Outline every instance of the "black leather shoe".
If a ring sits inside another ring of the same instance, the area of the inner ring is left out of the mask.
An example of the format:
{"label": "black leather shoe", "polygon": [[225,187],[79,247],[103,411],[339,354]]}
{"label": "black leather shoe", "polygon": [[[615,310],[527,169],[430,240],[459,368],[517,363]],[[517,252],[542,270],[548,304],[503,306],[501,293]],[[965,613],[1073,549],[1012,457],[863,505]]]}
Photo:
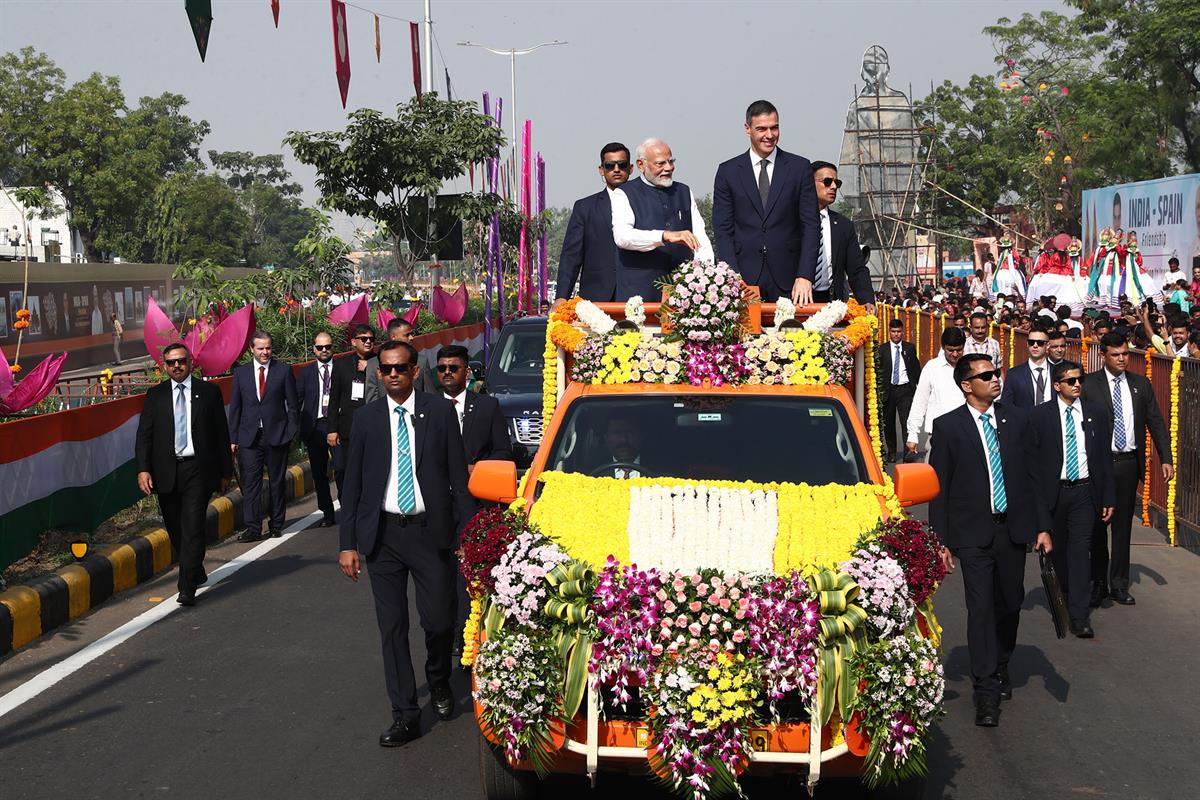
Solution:
{"label": "black leather shoe", "polygon": [[191,607],[196,605],[196,601],[195,590],[185,592],[180,592],[177,598],[178,604],[182,606]]}
{"label": "black leather shoe", "polygon": [[982,727],[997,727],[999,723],[1000,713],[1000,709],[997,702],[991,699],[978,701],[976,706],[975,725]]}
{"label": "black leather shoe", "polygon": [[439,719],[444,721],[449,719],[453,712],[455,703],[452,691],[448,685],[441,685],[439,686],[431,687],[431,701],[436,715]]}
{"label": "black leather shoe", "polygon": [[1124,589],[1113,589],[1110,596],[1114,602],[1123,605],[1134,605],[1136,602],[1134,598]]}
{"label": "black leather shoe", "polygon": [[1104,600],[1108,595],[1108,586],[1102,582],[1095,582],[1092,586],[1089,604],[1091,608],[1098,608],[1102,606]]}
{"label": "black leather shoe", "polygon": [[1094,638],[1094,631],[1089,622],[1081,620],[1070,620],[1070,631],[1075,637],[1087,639]]}
{"label": "black leather shoe", "polygon": [[420,737],[419,721],[419,720],[399,721],[395,722],[387,731],[380,735],[379,741],[380,747],[400,747]]}
{"label": "black leather shoe", "polygon": [[238,536],[238,542],[250,543],[259,541],[263,538],[260,531],[255,531],[248,528]]}
{"label": "black leather shoe", "polygon": [[1013,690],[1011,680],[1008,671],[1007,666],[1002,666],[998,668],[997,677],[1000,687],[1000,699],[1003,701],[1011,700],[1013,696]]}
{"label": "black leather shoe", "polygon": [[271,529],[268,534],[268,536],[263,538],[280,538],[282,535],[282,529]]}
{"label": "black leather shoe", "polygon": [[325,515],[319,524],[319,527],[333,527],[336,523],[336,519],[333,514]]}

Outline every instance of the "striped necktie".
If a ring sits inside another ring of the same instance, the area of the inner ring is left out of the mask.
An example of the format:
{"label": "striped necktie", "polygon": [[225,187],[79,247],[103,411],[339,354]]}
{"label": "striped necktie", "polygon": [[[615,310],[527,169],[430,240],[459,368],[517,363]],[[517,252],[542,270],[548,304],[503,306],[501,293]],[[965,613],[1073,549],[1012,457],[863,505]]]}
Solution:
{"label": "striped necktie", "polygon": [[404,407],[400,406],[395,409],[398,416],[397,423],[396,448],[397,501],[397,505],[401,514],[412,514],[415,510],[415,500],[414,479],[410,454],[410,442]]}
{"label": "striped necktie", "polygon": [[991,421],[991,414],[984,413],[979,416],[983,424],[983,428],[988,450],[988,456],[992,477],[992,498],[994,507],[998,513],[1005,513],[1007,509],[1007,503],[1003,467],[1001,459],[997,433]]}
{"label": "striped necktie", "polygon": [[1067,405],[1066,410],[1066,431],[1065,435],[1066,443],[1066,472],[1067,480],[1079,480],[1079,462],[1076,430],[1073,415],[1073,406]]}
{"label": "striped necktie", "polygon": [[174,420],[175,426],[175,448],[177,456],[181,456],[188,444],[187,415],[187,409],[184,383],[177,383],[178,394],[175,406]]}
{"label": "striped necktie", "polygon": [[1113,381],[1112,399],[1114,414],[1114,449],[1118,452],[1123,452],[1127,446],[1121,385],[1121,377],[1117,376]]}

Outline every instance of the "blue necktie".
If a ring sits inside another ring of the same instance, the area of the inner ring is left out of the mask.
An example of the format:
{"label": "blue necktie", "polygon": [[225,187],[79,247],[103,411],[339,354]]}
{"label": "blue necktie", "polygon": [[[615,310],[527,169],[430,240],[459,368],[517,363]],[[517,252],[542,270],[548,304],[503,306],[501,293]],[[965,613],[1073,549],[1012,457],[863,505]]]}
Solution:
{"label": "blue necktie", "polygon": [[397,407],[395,412],[399,415],[397,422],[396,455],[397,493],[397,504],[401,514],[412,514],[415,510],[415,500],[414,481],[410,456],[410,440],[403,407]]}
{"label": "blue necktie", "polygon": [[174,420],[175,424],[175,448],[177,456],[182,455],[188,444],[187,408],[184,383],[177,384],[178,392],[175,408]]}
{"label": "blue necktie", "polygon": [[1007,509],[1007,502],[1002,461],[1001,459],[997,433],[991,422],[991,417],[989,413],[984,413],[979,416],[983,423],[983,428],[988,449],[988,455],[992,476],[992,491],[993,505],[998,513],[1005,513]]}
{"label": "blue necktie", "polygon": [[901,349],[898,343],[894,348],[893,360],[892,383],[894,385],[898,385],[900,381],[900,371]]}
{"label": "blue necktie", "polygon": [[1113,383],[1112,400],[1114,412],[1114,449],[1122,453],[1127,446],[1121,389],[1121,377],[1115,377]]}
{"label": "blue necktie", "polygon": [[1066,456],[1066,472],[1067,480],[1079,480],[1079,466],[1076,431],[1072,413],[1074,406],[1066,406]]}

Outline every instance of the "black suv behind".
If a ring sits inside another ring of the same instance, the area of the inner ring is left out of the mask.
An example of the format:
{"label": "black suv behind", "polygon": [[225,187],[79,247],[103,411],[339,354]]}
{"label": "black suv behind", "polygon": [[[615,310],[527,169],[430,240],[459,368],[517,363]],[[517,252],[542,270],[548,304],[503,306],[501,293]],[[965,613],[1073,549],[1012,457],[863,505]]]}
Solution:
{"label": "black suv behind", "polygon": [[542,382],[547,318],[532,316],[511,320],[501,330],[498,338],[492,347],[485,380],[486,392],[498,400],[505,418],[517,466],[521,469],[527,468],[541,443],[543,430],[542,409]]}

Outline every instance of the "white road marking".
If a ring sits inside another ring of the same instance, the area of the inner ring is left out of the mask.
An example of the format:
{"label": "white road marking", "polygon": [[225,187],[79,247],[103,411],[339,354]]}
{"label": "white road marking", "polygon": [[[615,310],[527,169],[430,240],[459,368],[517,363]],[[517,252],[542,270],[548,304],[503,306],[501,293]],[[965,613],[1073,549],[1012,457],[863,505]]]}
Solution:
{"label": "white road marking", "polygon": [[[67,658],[51,666],[24,683],[0,697],[0,718],[12,711],[165,617],[182,609],[175,594]],[[197,598],[247,565],[261,558],[322,518],[323,514],[318,510],[298,520],[284,530],[281,537],[266,540],[215,570],[208,578],[208,582],[197,590]],[[335,501],[335,509],[341,504]]]}

